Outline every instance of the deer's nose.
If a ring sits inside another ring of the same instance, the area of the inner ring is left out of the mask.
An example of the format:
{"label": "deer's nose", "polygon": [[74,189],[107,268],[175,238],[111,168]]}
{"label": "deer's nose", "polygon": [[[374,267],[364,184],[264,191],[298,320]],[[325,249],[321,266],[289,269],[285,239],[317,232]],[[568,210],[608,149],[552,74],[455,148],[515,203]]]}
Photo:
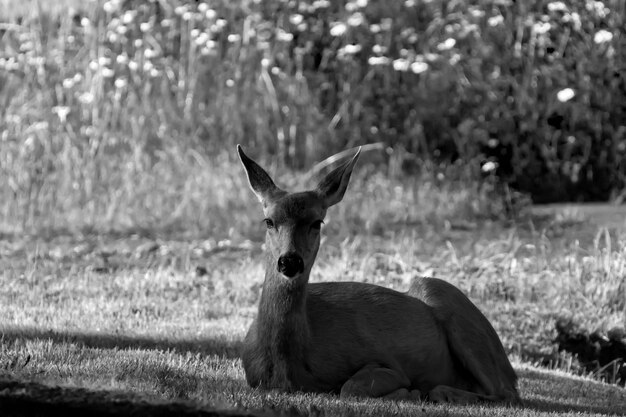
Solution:
{"label": "deer's nose", "polygon": [[293,253],[289,253],[279,257],[277,265],[277,268],[279,272],[290,278],[294,277],[298,273],[302,273],[304,270],[304,264],[303,260],[299,254]]}

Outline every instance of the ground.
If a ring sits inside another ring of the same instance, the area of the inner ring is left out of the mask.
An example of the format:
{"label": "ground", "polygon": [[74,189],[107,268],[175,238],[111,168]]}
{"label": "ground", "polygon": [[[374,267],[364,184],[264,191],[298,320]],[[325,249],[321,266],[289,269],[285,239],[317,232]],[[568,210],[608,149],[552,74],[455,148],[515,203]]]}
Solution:
{"label": "ground", "polygon": [[[297,413],[307,415],[412,415],[424,413],[439,415],[528,415],[626,414],[626,393],[624,389],[561,371],[535,368],[532,362],[554,363],[550,366],[575,371],[575,366],[556,354],[552,343],[554,319],[562,314],[608,328],[621,318],[606,300],[618,300],[609,291],[616,273],[622,281],[626,262],[621,231],[615,224],[577,211],[552,212],[548,221],[541,209],[529,219],[539,231],[527,225],[495,223],[452,225],[445,230],[431,231],[421,227],[356,234],[346,238],[339,227],[328,227],[312,280],[361,280],[404,290],[413,275],[435,275],[450,280],[466,291],[495,325],[520,377],[519,387],[525,406],[513,409],[488,406],[461,407],[372,400],[364,401],[342,401],[331,395],[265,393],[247,387],[238,354],[241,341],[256,311],[262,279],[262,227],[247,240],[235,241],[156,236],[144,231],[131,235],[95,235],[5,236],[0,243],[2,270],[0,362],[3,372],[0,389],[0,408],[19,401],[48,401],[50,387],[61,386],[63,395],[51,395],[66,402],[85,397],[84,407],[92,403],[119,404],[107,410],[123,413],[125,401],[145,413],[179,406],[177,413],[199,413],[217,409],[241,412]],[[564,276],[563,262],[568,263],[569,276]]]}

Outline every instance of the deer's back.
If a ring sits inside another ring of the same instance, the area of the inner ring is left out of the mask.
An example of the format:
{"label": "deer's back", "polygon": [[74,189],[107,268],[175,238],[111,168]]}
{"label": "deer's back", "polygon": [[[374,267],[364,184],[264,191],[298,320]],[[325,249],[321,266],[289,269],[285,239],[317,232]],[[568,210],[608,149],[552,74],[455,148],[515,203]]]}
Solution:
{"label": "deer's back", "polygon": [[355,282],[310,283],[307,292],[307,314],[311,338],[306,355],[307,360],[316,366],[309,366],[316,378],[339,389],[341,384],[365,365],[374,363],[404,372],[410,380],[412,386],[423,389],[440,384],[451,383],[454,374],[445,335],[429,307],[420,300],[406,294],[375,285]]}

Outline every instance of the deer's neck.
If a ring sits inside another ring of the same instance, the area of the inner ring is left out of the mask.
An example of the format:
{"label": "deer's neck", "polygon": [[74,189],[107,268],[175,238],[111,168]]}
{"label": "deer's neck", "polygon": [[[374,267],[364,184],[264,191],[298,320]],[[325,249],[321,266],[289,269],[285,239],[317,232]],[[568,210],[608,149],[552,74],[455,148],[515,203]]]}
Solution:
{"label": "deer's neck", "polygon": [[257,322],[258,332],[264,346],[262,348],[270,363],[271,385],[278,385],[287,389],[298,388],[302,365],[306,363],[305,352],[309,337],[309,332],[306,311],[306,280],[300,278],[291,282],[274,271],[273,263],[267,266],[265,280],[261,297]]}

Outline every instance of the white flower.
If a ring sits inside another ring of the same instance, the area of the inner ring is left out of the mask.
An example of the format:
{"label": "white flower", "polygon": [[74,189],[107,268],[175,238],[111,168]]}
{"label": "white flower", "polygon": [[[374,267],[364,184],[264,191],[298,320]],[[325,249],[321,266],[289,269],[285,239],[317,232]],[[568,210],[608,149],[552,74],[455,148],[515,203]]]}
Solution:
{"label": "white flower", "polygon": [[575,91],[571,88],[567,88],[560,90],[557,94],[557,99],[561,102],[566,102],[573,98],[575,95]]}
{"label": "white flower", "polygon": [[547,7],[549,11],[553,12],[560,11],[566,12],[568,9],[566,5],[561,1],[557,1],[549,3],[548,3]]}
{"label": "white flower", "polygon": [[293,39],[293,34],[285,31],[281,29],[279,29],[276,34],[276,38],[278,41],[285,42],[291,42]]}
{"label": "white flower", "polygon": [[331,36],[338,37],[343,35],[346,31],[347,30],[347,26],[343,23],[334,23],[336,24],[331,24],[330,32]]}
{"label": "white flower", "polygon": [[390,63],[390,59],[388,57],[380,56],[373,56],[368,58],[368,64],[372,66],[382,65],[386,65]]}
{"label": "white flower", "polygon": [[493,161],[487,161],[482,165],[481,170],[486,173],[495,171],[497,168],[498,167],[498,163]]}
{"label": "white flower", "polygon": [[382,54],[386,53],[387,49],[387,47],[377,44],[372,47],[372,51],[376,54]]}
{"label": "white flower", "polygon": [[290,16],[289,20],[292,24],[297,26],[303,22],[304,18],[301,14],[294,14]]}
{"label": "white flower", "polygon": [[502,15],[497,15],[489,18],[487,22],[490,27],[494,27],[499,25],[503,23],[504,21],[504,19]]}
{"label": "white flower", "polygon": [[441,51],[448,50],[452,49],[456,44],[456,40],[453,38],[448,38],[443,42],[437,45],[437,49]]}
{"label": "white flower", "polygon": [[70,108],[67,106],[54,106],[52,109],[53,113],[55,113],[58,117],[60,121],[60,122],[65,123],[68,115],[70,112]]}
{"label": "white flower", "polygon": [[101,72],[102,76],[106,78],[110,78],[114,76],[114,70],[111,69],[107,67],[103,67],[102,69],[101,67]]}
{"label": "white flower", "polygon": [[535,33],[540,34],[546,34],[551,28],[551,24],[548,22],[537,22],[533,25],[533,29]]}
{"label": "white flower", "polygon": [[427,63],[423,62],[415,61],[417,62],[413,62],[410,66],[411,71],[416,74],[420,74],[428,70],[429,66]]}
{"label": "white flower", "polygon": [[95,99],[94,95],[90,92],[85,92],[78,97],[78,100],[83,104],[91,104]]}
{"label": "white flower", "polygon": [[355,4],[360,8],[365,8],[367,6],[368,2],[368,0],[355,0]]}
{"label": "white flower", "polygon": [[227,38],[228,42],[233,43],[238,42],[241,40],[241,36],[240,34],[236,34],[232,33],[234,34],[229,34]]}
{"label": "white flower", "polygon": [[405,72],[409,70],[410,64],[408,60],[403,58],[400,58],[393,61],[393,66],[394,70],[399,71]]}
{"label": "white flower", "polygon": [[598,44],[604,43],[612,41],[613,37],[612,33],[606,30],[602,29],[595,33],[594,37],[594,41],[597,45]]}
{"label": "white flower", "polygon": [[363,14],[359,12],[353,14],[349,17],[347,21],[348,25],[354,27],[362,25],[365,19],[364,18]]}
{"label": "white flower", "polygon": [[127,82],[126,80],[122,78],[119,78],[115,80],[114,84],[116,88],[121,89],[127,86]]}
{"label": "white flower", "polygon": [[362,50],[362,46],[357,44],[348,44],[338,50],[338,56],[342,57],[343,56],[349,55],[353,55],[361,51]]}

